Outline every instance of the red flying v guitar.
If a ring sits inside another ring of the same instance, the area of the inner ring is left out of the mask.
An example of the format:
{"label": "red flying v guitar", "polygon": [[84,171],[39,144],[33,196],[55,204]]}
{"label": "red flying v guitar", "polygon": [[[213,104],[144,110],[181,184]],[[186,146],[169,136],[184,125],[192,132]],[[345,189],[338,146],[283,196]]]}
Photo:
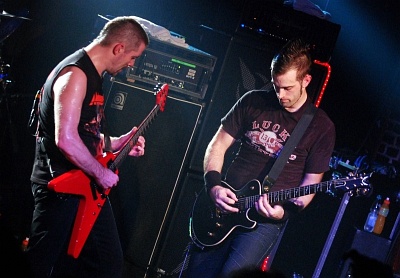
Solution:
{"label": "red flying v guitar", "polygon": [[[109,193],[110,189],[106,190],[102,190],[98,185],[96,185],[92,178],[87,176],[82,170],[74,169],[59,176],[51,180],[48,184],[48,188],[59,193],[65,193],[78,195],[81,197],[70,240],[68,250],[68,254],[77,259],[92,228]],[[168,90],[168,84],[163,84],[156,93],[156,105],[138,127],[137,131],[131,137],[119,151],[114,153],[106,152],[96,159],[104,166],[118,174],[118,169],[122,162],[128,155],[137,142],[140,135],[142,135],[159,111],[164,111]]]}
{"label": "red flying v guitar", "polygon": [[[225,214],[218,210],[209,196],[207,192],[203,189],[196,198],[189,220],[189,231],[192,241],[201,248],[215,246],[224,241],[233,230],[240,227],[248,229],[256,228],[257,222],[251,219],[248,214],[249,210],[254,206],[262,192],[262,186],[258,180],[254,179],[245,184],[240,190],[236,190],[222,180],[221,185],[232,190],[238,198],[238,202],[234,205],[240,209],[238,213]],[[370,191],[371,187],[369,181],[371,175],[361,175],[357,177],[351,177],[340,179],[335,179],[317,184],[309,185],[272,192],[268,192],[268,197],[271,203],[275,203],[286,200],[319,192],[325,192],[333,195],[348,192],[354,195],[365,195]]]}

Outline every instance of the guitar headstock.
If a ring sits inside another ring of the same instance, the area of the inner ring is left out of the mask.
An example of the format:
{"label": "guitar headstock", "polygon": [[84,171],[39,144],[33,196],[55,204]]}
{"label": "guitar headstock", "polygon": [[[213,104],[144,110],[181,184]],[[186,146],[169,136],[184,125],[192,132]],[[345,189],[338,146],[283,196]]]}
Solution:
{"label": "guitar headstock", "polygon": [[156,104],[159,105],[160,109],[158,110],[164,111],[166,101],[169,87],[167,83],[162,84],[162,86],[159,82],[154,89],[156,96]]}
{"label": "guitar headstock", "polygon": [[330,180],[330,193],[334,195],[338,195],[338,193],[348,193],[352,196],[360,196],[367,195],[371,192],[372,186],[370,180],[372,173],[367,174],[365,173],[361,173],[354,176],[349,176],[345,178],[336,179]]}

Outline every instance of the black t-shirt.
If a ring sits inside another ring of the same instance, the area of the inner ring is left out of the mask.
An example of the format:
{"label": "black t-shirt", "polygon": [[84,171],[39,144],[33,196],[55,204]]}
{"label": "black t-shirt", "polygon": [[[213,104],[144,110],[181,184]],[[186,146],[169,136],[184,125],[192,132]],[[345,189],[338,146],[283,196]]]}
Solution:
{"label": "black t-shirt", "polygon": [[[261,182],[268,173],[279,153],[289,138],[298,122],[310,103],[306,102],[298,111],[291,113],[282,108],[277,99],[276,95],[273,91],[253,90],[243,95],[221,121],[224,130],[242,143],[226,174],[226,180],[234,189],[239,189],[252,179],[257,179]],[[290,156],[288,161],[273,187],[273,191],[295,187],[299,186],[305,173],[322,173],[329,170],[329,162],[333,151],[335,140],[335,126],[323,110],[317,109],[315,115],[296,148]]]}
{"label": "black t-shirt", "polygon": [[39,121],[40,125],[39,138],[37,139],[35,156],[33,168],[31,176],[31,181],[38,183],[45,184],[53,178],[69,170],[76,168],[61,152],[55,144],[54,102],[52,91],[55,80],[61,71],[68,66],[76,66],[83,70],[87,78],[87,91],[81,109],[81,115],[78,127],[79,135],[85,145],[93,156],[99,155],[101,151],[100,125],[103,113],[104,105],[104,98],[102,90],[102,78],[98,73],[90,58],[84,50],[80,49],[63,60],[55,67],[48,77],[43,87],[39,112]]}

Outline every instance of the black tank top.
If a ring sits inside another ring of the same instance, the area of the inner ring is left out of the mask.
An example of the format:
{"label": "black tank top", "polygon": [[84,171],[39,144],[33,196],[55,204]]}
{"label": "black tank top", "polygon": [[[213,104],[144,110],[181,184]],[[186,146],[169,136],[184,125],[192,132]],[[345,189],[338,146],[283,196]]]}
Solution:
{"label": "black tank top", "polygon": [[77,66],[86,74],[87,80],[87,89],[85,98],[82,105],[80,121],[78,127],[79,136],[94,157],[101,152],[100,125],[103,113],[104,103],[104,98],[102,90],[102,79],[86,52],[82,48],[63,60],[53,69],[42,88],[43,92],[40,105],[39,116],[40,129],[36,144],[35,157],[31,178],[31,181],[36,183],[47,184],[48,181],[57,176],[76,167],[70,162],[65,157],[55,145],[54,101],[52,93],[52,89],[55,81],[60,72],[67,66]]}

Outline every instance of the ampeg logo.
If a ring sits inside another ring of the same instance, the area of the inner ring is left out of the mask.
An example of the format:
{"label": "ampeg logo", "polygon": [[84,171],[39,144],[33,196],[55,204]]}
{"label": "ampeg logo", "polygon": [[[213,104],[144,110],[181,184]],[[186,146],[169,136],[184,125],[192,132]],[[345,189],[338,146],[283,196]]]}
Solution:
{"label": "ampeg logo", "polygon": [[118,91],[120,92],[118,92],[116,93],[111,104],[111,107],[120,110],[122,110],[126,101],[127,95],[127,93]]}

